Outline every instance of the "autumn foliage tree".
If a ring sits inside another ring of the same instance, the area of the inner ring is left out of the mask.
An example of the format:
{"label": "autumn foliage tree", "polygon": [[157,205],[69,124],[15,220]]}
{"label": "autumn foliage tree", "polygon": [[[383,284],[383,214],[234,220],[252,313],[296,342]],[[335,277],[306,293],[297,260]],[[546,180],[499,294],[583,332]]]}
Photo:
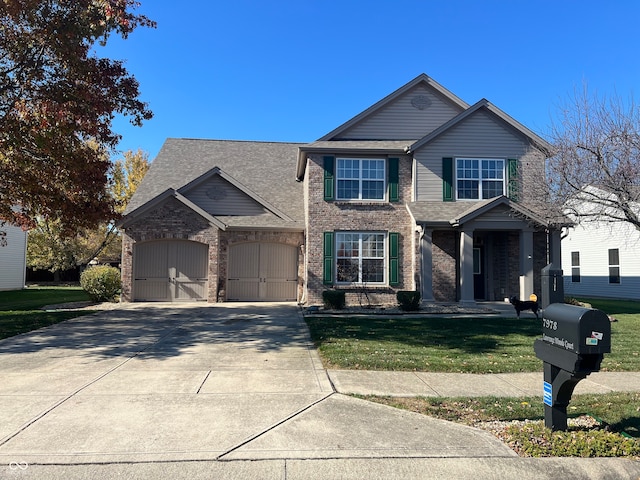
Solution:
{"label": "autumn foliage tree", "polygon": [[[139,99],[139,83],[127,71],[121,61],[97,57],[97,46],[106,44],[111,35],[126,37],[139,26],[154,27],[154,22],[134,12],[140,5],[134,0],[0,0],[0,218],[25,227],[33,227],[36,217],[57,222],[63,235],[73,233],[83,228],[90,228],[114,218],[117,207],[108,191],[108,177],[111,164],[101,149],[113,150],[121,137],[111,129],[115,115],[128,116],[133,124],[140,125],[152,116],[148,106]],[[91,148],[89,140],[97,142],[103,149]]]}
{"label": "autumn foliage tree", "polygon": [[122,158],[114,163],[107,190],[115,211],[114,218],[96,227],[80,229],[75,235],[65,235],[61,222],[57,219],[38,219],[36,226],[29,233],[29,241],[27,245],[27,265],[31,268],[50,271],[56,273],[77,267],[85,266],[94,259],[101,263],[119,261],[121,252],[121,239],[115,223],[116,216],[122,213],[149,167],[148,155],[140,149],[136,152],[127,151]]}

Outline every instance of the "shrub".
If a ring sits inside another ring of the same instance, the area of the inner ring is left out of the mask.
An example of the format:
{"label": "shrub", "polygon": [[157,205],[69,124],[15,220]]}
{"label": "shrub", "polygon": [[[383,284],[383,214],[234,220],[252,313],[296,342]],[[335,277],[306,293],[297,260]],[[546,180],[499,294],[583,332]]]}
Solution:
{"label": "shrub", "polygon": [[398,291],[396,295],[400,309],[404,311],[418,311],[420,307],[421,294],[417,291]]}
{"label": "shrub", "polygon": [[325,308],[332,309],[344,309],[346,305],[346,296],[344,291],[334,290],[326,290],[322,292],[323,303]]}
{"label": "shrub", "polygon": [[121,288],[121,281],[120,272],[117,268],[105,265],[93,266],[88,268],[81,274],[80,281],[81,287],[85,290],[92,300],[101,302],[108,301],[113,301],[120,292]]}

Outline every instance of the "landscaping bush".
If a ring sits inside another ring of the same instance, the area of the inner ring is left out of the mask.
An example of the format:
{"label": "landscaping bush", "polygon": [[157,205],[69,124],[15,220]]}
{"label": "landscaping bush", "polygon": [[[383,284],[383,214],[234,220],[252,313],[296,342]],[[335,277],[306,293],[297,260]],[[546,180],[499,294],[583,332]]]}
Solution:
{"label": "landscaping bush", "polygon": [[399,305],[400,309],[404,311],[418,311],[420,307],[421,294],[417,291],[398,291],[396,295]]}
{"label": "landscaping bush", "polygon": [[105,265],[94,266],[87,269],[81,274],[80,279],[81,287],[85,290],[92,300],[101,302],[108,301],[113,301],[120,292],[121,288],[121,281],[120,272],[117,268]]}
{"label": "landscaping bush", "polygon": [[325,308],[332,309],[344,309],[346,305],[346,297],[344,291],[332,290],[326,290],[322,292],[323,303]]}

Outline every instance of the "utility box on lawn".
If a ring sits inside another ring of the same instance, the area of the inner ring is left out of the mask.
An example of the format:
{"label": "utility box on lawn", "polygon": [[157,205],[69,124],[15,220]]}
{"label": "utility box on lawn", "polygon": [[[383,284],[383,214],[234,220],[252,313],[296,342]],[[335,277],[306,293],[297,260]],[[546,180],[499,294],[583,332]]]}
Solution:
{"label": "utility box on lawn", "polygon": [[544,309],[542,323],[542,337],[534,342],[535,355],[544,362],[544,383],[545,425],[554,430],[567,430],[567,407],[576,384],[592,372],[599,370],[605,353],[611,353],[611,327],[609,317],[601,311],[564,304],[554,303]]}

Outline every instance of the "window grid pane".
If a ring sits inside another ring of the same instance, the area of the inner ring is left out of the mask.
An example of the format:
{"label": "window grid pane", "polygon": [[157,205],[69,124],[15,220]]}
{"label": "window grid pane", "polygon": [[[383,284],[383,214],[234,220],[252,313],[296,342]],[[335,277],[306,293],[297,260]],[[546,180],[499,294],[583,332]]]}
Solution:
{"label": "window grid pane", "polygon": [[505,161],[501,159],[479,159],[457,158],[456,163],[457,187],[457,199],[489,199],[505,194]]}
{"label": "window grid pane", "polygon": [[385,271],[385,234],[381,233],[336,233],[336,276],[338,283],[384,283]]}
{"label": "window grid pane", "polygon": [[337,161],[337,198],[345,200],[384,200],[385,196],[385,168],[386,162],[382,159],[339,159]]}

